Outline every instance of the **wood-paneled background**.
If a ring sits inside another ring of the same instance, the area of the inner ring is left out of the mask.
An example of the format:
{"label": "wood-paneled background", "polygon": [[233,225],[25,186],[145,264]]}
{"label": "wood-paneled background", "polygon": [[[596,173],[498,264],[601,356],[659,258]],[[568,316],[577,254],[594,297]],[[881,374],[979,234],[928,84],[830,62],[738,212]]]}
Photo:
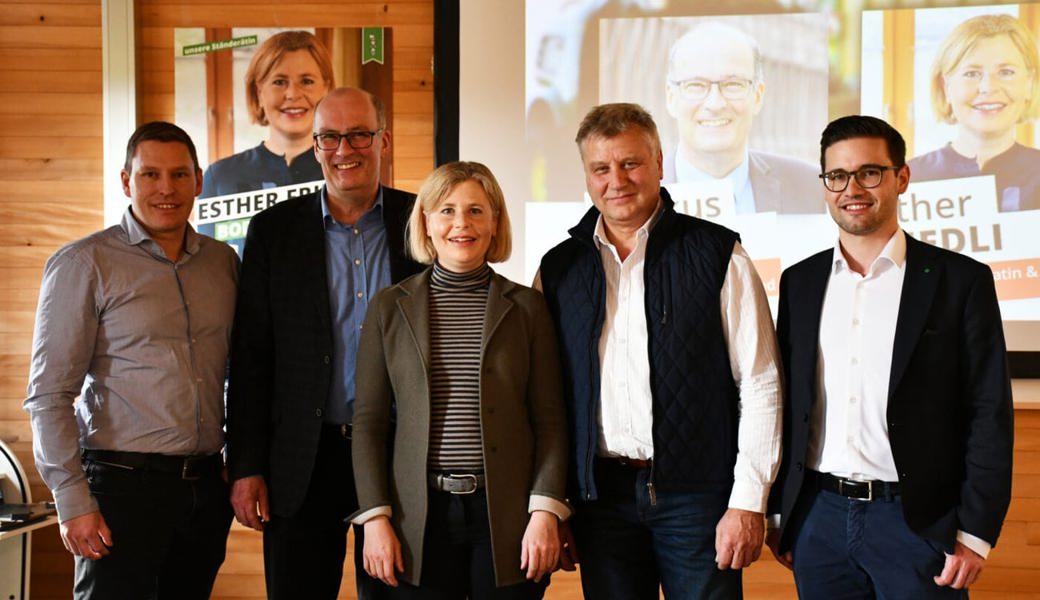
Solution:
{"label": "wood-paneled background", "polygon": [[[43,261],[61,245],[102,227],[102,37],[100,0],[0,0],[0,145],[0,437],[10,442],[31,475],[34,496],[38,499],[49,497],[32,464],[30,426],[21,406],[26,386],[34,313]],[[303,3],[265,0],[141,0],[136,4],[137,42],[138,121],[173,118],[173,32],[174,27],[273,26],[393,27],[393,142],[395,186],[414,191],[433,166],[433,0],[388,0],[384,2],[341,0],[310,0]],[[987,599],[1040,599],[1040,410],[1017,410],[1014,499],[1002,539],[973,597]],[[263,598],[263,584],[259,535],[237,526],[232,530],[226,562],[216,585],[214,598]],[[70,598],[73,565],[53,526],[34,535],[32,590],[35,600]],[[748,598],[794,598],[790,575],[768,558],[747,571],[745,581]],[[568,575],[556,577],[549,598],[579,598],[576,577]],[[348,570],[341,598],[352,598],[352,576]]]}

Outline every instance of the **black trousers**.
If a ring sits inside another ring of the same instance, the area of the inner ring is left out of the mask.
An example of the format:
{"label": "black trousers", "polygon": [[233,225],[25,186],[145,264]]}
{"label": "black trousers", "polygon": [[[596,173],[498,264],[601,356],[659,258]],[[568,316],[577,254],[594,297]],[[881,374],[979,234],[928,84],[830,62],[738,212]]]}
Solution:
{"label": "black trousers", "polygon": [[[263,532],[266,588],[269,600],[335,600],[339,592],[346,552],[347,518],[358,506],[353,476],[350,439],[333,427],[324,427],[322,433],[311,479],[303,505],[293,516],[273,515]],[[386,597],[387,586],[368,576],[363,567],[363,539],[361,527],[355,527],[355,572],[359,600],[381,600]]]}
{"label": "black trousers", "polygon": [[225,556],[226,541],[233,514],[229,501],[229,487],[222,477],[218,461],[196,481],[183,480],[179,474],[142,469],[120,468],[85,459],[84,466],[91,492],[99,504],[100,511],[112,533],[110,554],[95,561],[76,556],[74,596],[77,600],[118,600],[137,599],[178,600],[205,600],[209,598],[215,578]]}
{"label": "black trousers", "polygon": [[[430,491],[424,546],[421,585],[417,587],[401,582],[398,588],[391,590],[392,600],[519,600],[540,600],[549,582],[548,575],[538,583],[527,581],[499,588],[495,584],[495,575],[485,490],[481,489],[470,495],[454,495],[446,492]],[[507,566],[520,570],[519,564]]]}

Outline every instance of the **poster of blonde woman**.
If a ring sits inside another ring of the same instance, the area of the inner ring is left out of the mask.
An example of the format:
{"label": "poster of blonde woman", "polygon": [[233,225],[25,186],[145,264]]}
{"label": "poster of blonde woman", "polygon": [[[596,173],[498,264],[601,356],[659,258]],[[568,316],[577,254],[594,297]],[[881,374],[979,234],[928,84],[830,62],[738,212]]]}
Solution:
{"label": "poster of blonde woman", "polygon": [[[1023,4],[911,10],[869,11],[863,13],[862,82],[862,112],[888,119],[907,137],[911,185],[900,200],[899,215],[903,228],[923,241],[963,253],[989,264],[993,270],[1005,320],[1034,320],[1040,318],[1040,251],[1035,238],[1040,226],[1040,152],[1037,147],[1036,120],[1040,111],[1040,64],[1036,39],[1040,16],[1040,5]],[[914,53],[898,52],[898,48],[914,48]]]}

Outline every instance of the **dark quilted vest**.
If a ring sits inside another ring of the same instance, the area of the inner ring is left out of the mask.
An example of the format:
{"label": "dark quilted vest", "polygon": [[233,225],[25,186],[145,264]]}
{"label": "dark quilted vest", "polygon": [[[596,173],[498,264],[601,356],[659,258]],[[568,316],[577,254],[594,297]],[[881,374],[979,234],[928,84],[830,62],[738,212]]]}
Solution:
{"label": "dark quilted vest", "polygon": [[[650,233],[645,264],[646,311],[653,401],[654,483],[660,490],[687,491],[728,490],[732,484],[737,447],[738,393],[733,378],[722,328],[720,294],[737,234],[720,226],[675,212],[666,190],[662,189],[663,212]],[[605,278],[599,253],[592,239],[599,212],[593,207],[570,232],[572,237],[549,251],[543,258],[540,269],[541,283],[559,334],[567,406],[572,432],[573,476],[577,498],[587,500],[597,498],[592,463],[597,450],[597,417],[600,398],[600,371],[598,345],[604,319]]]}

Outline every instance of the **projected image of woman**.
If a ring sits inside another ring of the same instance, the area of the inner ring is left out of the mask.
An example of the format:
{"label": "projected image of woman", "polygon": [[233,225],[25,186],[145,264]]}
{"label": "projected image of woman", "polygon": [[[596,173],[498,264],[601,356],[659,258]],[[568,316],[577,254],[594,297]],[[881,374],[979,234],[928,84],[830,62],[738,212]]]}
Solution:
{"label": "projected image of woman", "polygon": [[457,161],[440,167],[423,182],[408,224],[409,253],[433,267],[377,294],[369,306],[359,346],[352,450],[360,510],[351,519],[364,523],[364,570],[396,589],[390,598],[458,600],[529,600],[541,598],[559,558],[558,520],[571,512],[564,500],[567,456],[566,428],[555,334],[542,294],[495,274],[487,263],[508,259],[511,247],[510,223],[500,186],[484,164]]}
{"label": "projected image of woman", "polygon": [[931,73],[932,104],[938,120],[957,125],[956,137],[942,148],[914,158],[909,163],[913,179],[917,181],[987,175],[995,175],[999,211],[1040,209],[1040,151],[1016,142],[1016,125],[1036,118],[1038,110],[1038,79],[1040,64],[1035,38],[1019,20],[1008,15],[983,15],[966,20],[955,28],[940,46]]}
{"label": "projected image of woman", "polygon": [[248,108],[252,122],[269,127],[267,139],[257,146],[218,161],[205,170],[200,198],[204,198],[323,179],[321,168],[314,155],[311,136],[315,104],[334,86],[334,75],[328,51],[314,35],[305,31],[284,31],[271,36],[256,51],[246,72],[245,89]]}

